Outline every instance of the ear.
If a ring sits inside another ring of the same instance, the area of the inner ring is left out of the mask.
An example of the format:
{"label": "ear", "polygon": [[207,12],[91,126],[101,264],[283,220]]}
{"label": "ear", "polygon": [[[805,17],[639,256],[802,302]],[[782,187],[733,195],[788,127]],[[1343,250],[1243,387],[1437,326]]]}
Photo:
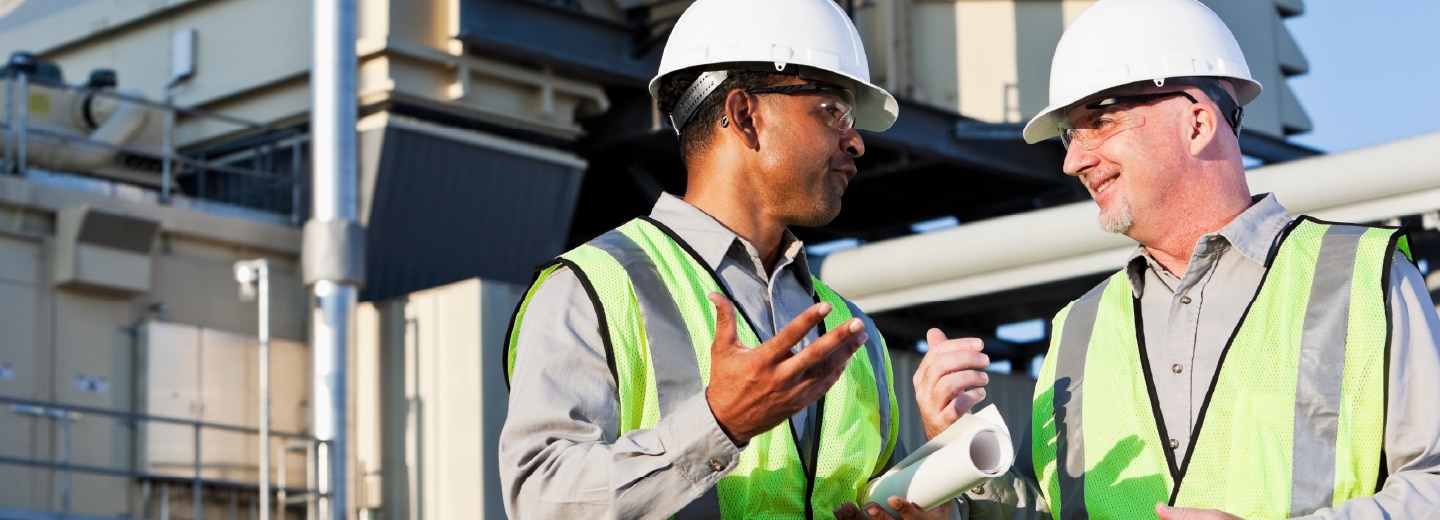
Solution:
{"label": "ear", "polygon": [[759,127],[763,126],[763,118],[759,112],[759,108],[756,97],[738,89],[732,89],[727,94],[725,100],[724,113],[729,122],[728,126],[720,130],[728,133],[741,142],[748,148],[754,150],[759,150],[760,146],[758,135]]}
{"label": "ear", "polygon": [[1191,105],[1186,117],[1187,129],[1187,136],[1190,147],[1190,153],[1193,157],[1197,157],[1204,153],[1217,137],[1219,118],[1218,110],[1212,105],[1205,103],[1196,103]]}

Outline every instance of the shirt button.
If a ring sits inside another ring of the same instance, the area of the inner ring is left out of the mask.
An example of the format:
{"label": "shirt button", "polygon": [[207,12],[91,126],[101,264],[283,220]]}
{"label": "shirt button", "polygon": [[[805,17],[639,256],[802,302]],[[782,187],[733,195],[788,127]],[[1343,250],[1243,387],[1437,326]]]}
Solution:
{"label": "shirt button", "polygon": [[982,486],[978,486],[972,489],[971,493],[975,495],[983,495],[985,491],[983,485]]}
{"label": "shirt button", "polygon": [[1192,300],[1191,298],[1187,296],[1183,296],[1180,300],[1182,304],[1189,304],[1193,301]]}
{"label": "shirt button", "polygon": [[1172,372],[1176,374],[1179,374],[1183,372],[1184,368],[1182,364],[1174,364],[1172,367]]}
{"label": "shirt button", "polygon": [[1169,441],[1169,445],[1172,450],[1174,450],[1178,449],[1179,444],[1177,440],[1175,439],[1170,439]]}
{"label": "shirt button", "polygon": [[713,459],[709,461],[710,468],[715,472],[719,472],[723,470],[725,466],[720,460]]}

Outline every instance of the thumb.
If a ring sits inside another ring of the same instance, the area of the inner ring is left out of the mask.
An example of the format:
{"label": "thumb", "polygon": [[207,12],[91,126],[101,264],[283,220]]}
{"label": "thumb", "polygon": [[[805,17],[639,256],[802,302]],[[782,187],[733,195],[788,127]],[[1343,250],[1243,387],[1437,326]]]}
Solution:
{"label": "thumb", "polygon": [[725,296],[717,292],[711,292],[707,296],[714,306],[716,311],[715,326],[715,339],[711,349],[733,346],[738,340],[734,310],[732,302]]}
{"label": "thumb", "polygon": [[938,328],[932,328],[927,331],[927,342],[932,349],[948,339],[945,333]]}
{"label": "thumb", "polygon": [[1190,516],[1190,510],[1185,508],[1180,508],[1172,507],[1164,503],[1156,503],[1156,513],[1160,520],[1187,520]]}

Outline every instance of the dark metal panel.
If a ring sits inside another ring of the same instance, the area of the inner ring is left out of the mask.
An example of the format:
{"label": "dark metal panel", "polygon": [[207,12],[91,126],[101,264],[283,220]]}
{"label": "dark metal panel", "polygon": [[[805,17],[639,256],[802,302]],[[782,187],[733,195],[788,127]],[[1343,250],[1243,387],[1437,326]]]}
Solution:
{"label": "dark metal panel", "polygon": [[474,277],[520,284],[531,281],[534,266],[563,251],[583,171],[571,167],[466,143],[392,127],[384,130],[381,140],[370,134],[361,140],[364,146],[382,142],[378,162],[363,175],[364,216],[367,226],[366,262],[367,277],[361,300],[378,301]]}
{"label": "dark metal panel", "polygon": [[561,70],[577,72],[612,83],[646,84],[658,69],[661,45],[649,45],[642,51],[639,43],[644,40],[641,28],[594,16],[582,12],[524,0],[461,0],[459,7],[459,33],[456,37],[473,49],[554,66]]}
{"label": "dark metal panel", "polygon": [[1320,155],[1324,152],[1295,143],[1255,132],[1250,132],[1242,130],[1239,136],[1242,153],[1263,160],[1266,164],[1285,162]]}
{"label": "dark metal panel", "polygon": [[[1007,132],[1013,125],[994,125],[967,119],[952,111],[929,106],[905,99],[897,99],[900,105],[899,116],[894,126],[882,133],[862,132],[867,143],[934,156],[971,167],[1019,179],[1044,182],[1054,181],[1063,155],[1057,152],[1058,147],[1024,145],[1017,132],[1012,137]],[[974,129],[982,127],[992,129],[982,138],[975,138]],[[957,134],[965,130],[967,138],[962,139]]]}

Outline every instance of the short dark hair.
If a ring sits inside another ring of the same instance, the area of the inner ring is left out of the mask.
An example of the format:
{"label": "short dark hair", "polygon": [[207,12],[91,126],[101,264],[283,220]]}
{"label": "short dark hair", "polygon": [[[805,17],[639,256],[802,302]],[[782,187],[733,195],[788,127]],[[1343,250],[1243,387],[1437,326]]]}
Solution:
{"label": "short dark hair", "polygon": [[[708,150],[719,120],[724,112],[724,101],[728,92],[734,89],[746,90],[778,84],[786,75],[775,73],[745,70],[729,70],[728,77],[699,105],[691,119],[682,125],[679,136],[682,159]],[[707,70],[703,67],[693,67],[674,72],[662,79],[657,98],[657,106],[660,112],[667,116],[672,113],[678,101],[701,73]]]}

